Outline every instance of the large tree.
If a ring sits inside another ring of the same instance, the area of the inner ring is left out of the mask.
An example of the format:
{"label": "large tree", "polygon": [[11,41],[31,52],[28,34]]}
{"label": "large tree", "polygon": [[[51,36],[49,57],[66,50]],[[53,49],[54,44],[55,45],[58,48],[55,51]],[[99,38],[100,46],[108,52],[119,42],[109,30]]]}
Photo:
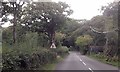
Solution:
{"label": "large tree", "polygon": [[61,28],[65,22],[67,18],[67,16],[71,14],[72,12],[72,11],[69,6],[68,4],[61,2],[57,3],[53,2],[33,2],[32,4],[28,4],[26,8],[24,9],[26,9],[25,16],[23,18],[23,25],[25,25],[29,30],[40,33],[44,33],[48,36],[50,43],[50,44],[54,43],[55,35],[55,31]]}

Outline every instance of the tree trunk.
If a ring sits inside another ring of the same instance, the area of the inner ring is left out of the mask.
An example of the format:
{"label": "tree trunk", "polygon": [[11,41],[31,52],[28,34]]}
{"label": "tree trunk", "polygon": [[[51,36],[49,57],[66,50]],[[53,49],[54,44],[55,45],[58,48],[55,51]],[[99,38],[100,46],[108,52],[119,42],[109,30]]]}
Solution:
{"label": "tree trunk", "polygon": [[16,12],[16,8],[14,3],[13,5],[14,9],[14,15],[13,28],[13,44],[17,43],[16,42],[16,27],[15,29],[16,26],[16,22],[17,24],[16,19],[16,14],[17,16]]}
{"label": "tree trunk", "polygon": [[49,34],[50,42],[50,48],[53,43],[55,44],[55,31],[54,31]]}
{"label": "tree trunk", "polygon": [[108,47],[108,39],[106,35],[106,42],[104,50],[104,54],[107,55]]}
{"label": "tree trunk", "polygon": [[15,45],[16,41],[16,27],[15,29],[16,25],[16,16],[14,14],[14,18],[13,29],[13,42]]}

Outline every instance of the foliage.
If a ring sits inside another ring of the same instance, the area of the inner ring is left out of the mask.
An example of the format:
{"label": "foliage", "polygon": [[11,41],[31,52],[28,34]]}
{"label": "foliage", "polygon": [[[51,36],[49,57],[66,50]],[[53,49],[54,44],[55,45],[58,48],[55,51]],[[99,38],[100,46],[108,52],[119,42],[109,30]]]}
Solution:
{"label": "foliage", "polygon": [[0,29],[0,42],[2,42],[2,29]]}
{"label": "foliage", "polygon": [[47,35],[49,39],[50,43],[54,42],[55,32],[56,30],[61,29],[61,28],[64,24],[67,18],[67,16],[71,14],[72,12],[72,11],[68,5],[68,4],[61,2],[57,3],[53,2],[42,2],[38,3],[34,2],[32,4],[28,4],[26,8],[25,6],[25,10],[26,10],[24,14],[25,14],[25,15],[22,20],[22,24],[24,24],[26,28],[27,28],[31,31],[41,33],[43,33]]}
{"label": "foliage", "polygon": [[[15,2],[17,1],[13,2],[3,2],[5,1],[1,2],[2,4],[1,9],[2,7],[2,19],[3,25],[4,23],[9,21],[9,22],[13,23],[12,27],[13,26],[12,30],[13,28],[13,36],[12,39],[13,37],[12,43],[15,43],[16,41],[16,27],[19,23],[20,25],[20,21],[23,14],[22,15],[23,11],[22,8],[24,4],[25,3],[21,1]],[[11,19],[7,16],[12,15],[13,17],[13,19]]]}
{"label": "foliage", "polygon": [[112,56],[110,61],[106,61],[107,56],[105,56],[102,54],[97,54],[97,55],[93,53],[90,53],[92,54],[88,57],[91,57],[100,61],[107,64],[114,65],[112,66],[120,67],[119,61],[120,62],[118,57],[116,57],[116,56],[112,58]]}
{"label": "foliage", "polygon": [[61,42],[64,38],[65,36],[66,35],[59,32],[57,32],[55,36],[55,43],[57,47],[60,47],[61,46]]}
{"label": "foliage", "polygon": [[105,22],[106,18],[105,17],[101,15],[102,16],[99,15],[97,16],[96,16],[91,19],[89,24],[93,27],[97,28],[97,30],[102,31],[106,30],[105,29]]}
{"label": "foliage", "polygon": [[11,49],[7,52],[4,52],[5,48],[3,51],[3,70],[7,70],[5,69],[10,70],[8,69],[12,70],[27,69],[38,69],[36,68],[40,69],[42,65],[47,63],[51,62],[56,59],[56,53],[54,52],[49,51],[51,50],[38,48],[37,49],[35,48],[34,47],[30,53],[29,52],[18,49]]}
{"label": "foliage", "polygon": [[[0,33],[0,38],[3,37],[3,64],[3,69],[16,69],[14,70],[21,69],[34,69],[41,68],[41,66],[50,62],[51,62],[56,59],[57,54],[59,55],[63,55],[68,53],[69,49],[67,48],[72,46],[74,48],[77,46],[82,47],[86,45],[92,44],[93,45],[99,45],[104,46],[106,44],[110,45],[103,50],[109,50],[105,52],[110,55],[111,59],[113,56],[111,55],[118,56],[118,52],[117,47],[118,43],[116,41],[118,40],[117,23],[118,22],[117,15],[118,10],[117,6],[118,6],[116,2],[112,3],[105,7],[102,7],[103,13],[103,15],[96,16],[94,17],[90,20],[77,20],[69,18],[67,17],[72,14],[72,10],[70,8],[68,4],[61,2],[57,3],[51,2],[38,2],[26,3],[25,7],[21,6],[25,3],[18,4],[15,2],[2,2],[3,7],[2,5],[3,10],[2,15],[3,15],[2,20],[3,22],[7,22],[9,21],[14,24],[13,25],[3,30],[3,36]],[[50,50],[48,49],[51,42],[55,42],[55,43],[57,47],[56,49],[52,49]],[[95,30],[102,32],[107,31],[105,32],[110,32],[108,33],[101,33],[93,32],[90,28],[91,25]],[[14,18],[10,20],[11,19],[7,19],[8,15],[12,15]],[[13,45],[14,40],[17,42]],[[66,46],[68,47],[62,47],[61,45]],[[0,39],[1,43],[2,39]]]}
{"label": "foliage", "polygon": [[72,45],[73,48],[75,45],[75,38],[73,37],[69,37],[69,36],[65,38],[61,41],[63,41],[62,44],[63,46],[67,46],[69,49]]}
{"label": "foliage", "polygon": [[[96,16],[90,20],[90,25],[93,26],[96,31],[97,32],[93,31],[97,34],[94,35],[94,37],[93,41],[97,43],[100,43],[98,44],[94,44],[96,45],[100,45],[104,46],[104,53],[102,53],[107,59],[106,61],[109,61],[107,62],[108,64],[110,59],[110,61],[115,58],[113,57],[117,57],[119,54],[118,49],[119,51],[118,42],[118,38],[119,40],[118,35],[118,16],[119,12],[118,11],[119,7],[118,4],[119,6],[118,2],[115,2],[108,4],[108,6],[104,6],[102,7],[103,15],[99,16]],[[118,63],[113,61],[111,63],[114,65],[114,63]],[[100,32],[102,33],[97,33]],[[102,57],[101,59],[103,59]],[[118,61],[117,59],[116,61]]]}
{"label": "foliage", "polygon": [[3,35],[3,43],[5,43],[11,45],[13,41],[12,38],[12,32],[11,34],[12,30],[11,32],[11,27],[8,28],[3,30],[2,37]]}
{"label": "foliage", "polygon": [[64,25],[63,28],[62,27],[61,32],[67,35],[67,36],[71,35],[73,31],[74,31],[82,25],[76,21],[78,20],[68,18],[65,23],[65,27]]}
{"label": "foliage", "polygon": [[67,52],[68,54],[69,50],[66,46],[62,46],[62,47],[56,49],[57,54],[61,56],[64,56]]}
{"label": "foliage", "polygon": [[84,46],[90,44],[92,41],[92,37],[89,35],[83,35],[85,36],[80,36],[77,38],[75,43],[79,46]]}
{"label": "foliage", "polygon": [[[57,55],[56,53],[57,53],[61,56],[62,54],[62,56],[66,54],[67,52],[68,54],[68,49],[66,48],[57,48],[56,51],[54,51],[47,49],[48,45],[47,44],[47,37],[45,37],[46,35],[35,33],[37,32],[26,32],[22,38],[20,38],[21,42],[19,41],[13,45],[10,44],[10,40],[12,36],[11,34],[11,30],[8,28],[6,29],[5,29],[3,33],[4,37],[3,38],[3,42],[2,46],[3,50],[2,49],[3,53],[2,55],[3,57],[3,68],[4,70],[9,69],[13,70],[12,69],[16,70],[21,69],[40,69],[42,68],[44,64],[46,64],[55,60]],[[59,40],[61,39],[61,36],[65,36],[63,34],[59,33],[58,32],[56,39]],[[44,47],[43,45],[44,43]]]}

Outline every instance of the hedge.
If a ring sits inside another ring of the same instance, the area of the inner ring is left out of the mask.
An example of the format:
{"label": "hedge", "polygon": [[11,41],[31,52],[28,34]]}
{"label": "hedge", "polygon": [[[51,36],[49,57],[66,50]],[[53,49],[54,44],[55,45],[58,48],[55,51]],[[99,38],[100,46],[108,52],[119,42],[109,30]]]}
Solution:
{"label": "hedge", "polygon": [[43,49],[39,48],[41,49],[35,49],[37,50],[34,49],[32,53],[18,51],[16,50],[11,50],[11,51],[7,53],[3,53],[2,56],[3,57],[2,62],[3,68],[1,69],[6,70],[19,70],[23,69],[28,70],[40,69],[42,65],[46,64],[55,60],[57,56],[56,57],[56,53],[47,49]]}

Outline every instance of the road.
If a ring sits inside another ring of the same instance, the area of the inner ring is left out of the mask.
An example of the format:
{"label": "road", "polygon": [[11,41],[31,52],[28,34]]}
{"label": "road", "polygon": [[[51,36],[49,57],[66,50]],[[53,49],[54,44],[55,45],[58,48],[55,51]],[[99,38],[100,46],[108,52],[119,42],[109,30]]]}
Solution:
{"label": "road", "polygon": [[118,69],[119,68],[106,64],[102,63],[96,60],[90,58],[84,55],[79,54],[81,53],[75,52],[70,52],[70,54],[61,62],[56,65],[56,70],[84,70],[94,72],[95,71],[99,71],[106,70],[107,71],[108,69],[108,72],[111,72],[109,71],[114,72],[119,72],[117,71]]}

